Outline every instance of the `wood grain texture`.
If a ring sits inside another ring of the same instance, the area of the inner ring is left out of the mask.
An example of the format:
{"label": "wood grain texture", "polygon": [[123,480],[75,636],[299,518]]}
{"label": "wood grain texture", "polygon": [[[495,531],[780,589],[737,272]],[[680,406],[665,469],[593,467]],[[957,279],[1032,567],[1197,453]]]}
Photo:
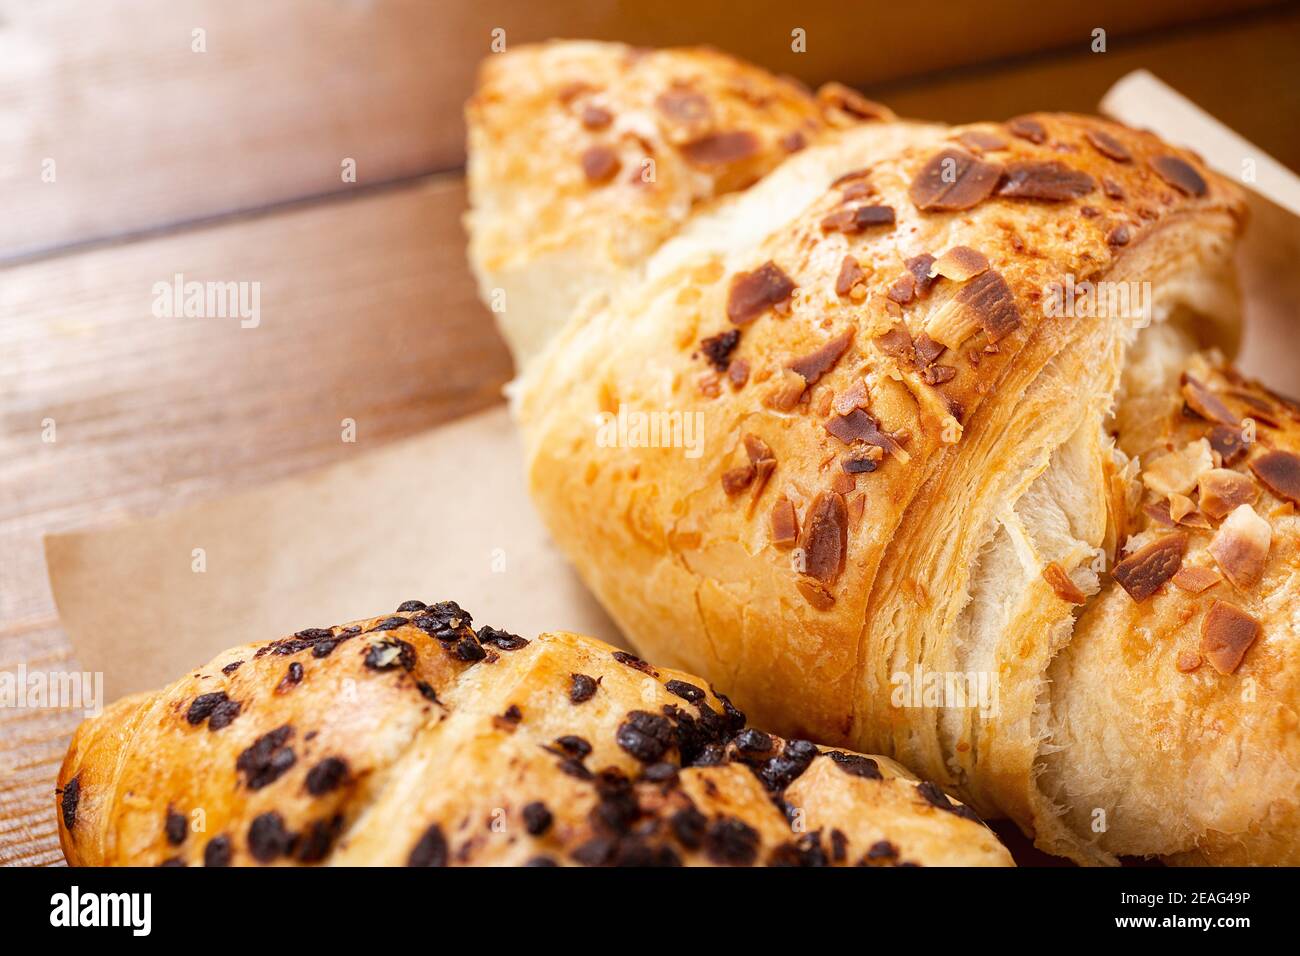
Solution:
{"label": "wood grain texture", "polygon": [[[59,629],[45,573],[41,536],[52,531],[99,526],[341,460],[494,402],[510,373],[509,359],[466,274],[459,217],[465,200],[459,179],[420,184],[0,270],[0,588],[0,671],[78,670]],[[54,862],[60,859],[54,827],[52,780],[79,714],[57,710],[0,708],[0,863]],[[152,284],[178,273],[197,280],[255,281],[261,283],[261,323],[245,330],[235,318],[156,318],[151,314]],[[355,419],[357,442],[343,442],[341,421]],[[55,443],[42,442],[42,421],[55,421]]]}
{"label": "wood grain texture", "polygon": [[[1092,29],[1103,26],[1115,48],[1128,36],[1144,47],[1169,25],[1268,6],[1268,0],[1103,0],[1044,11],[1031,3],[894,3],[792,5],[783,0],[711,5],[679,0],[634,5],[585,2],[370,0],[96,0],[0,0],[0,210],[0,259],[28,256],[75,243],[119,237],[174,224],[354,188],[340,176],[344,158],[356,159],[358,185],[375,184],[458,167],[463,161],[462,106],[497,29],[508,46],[555,37],[609,39],[650,46],[710,44],[815,85],[831,78],[864,87],[1036,51],[1052,50],[1051,61],[1087,51]],[[793,30],[804,30],[805,51],[792,51]],[[47,159],[54,162],[55,182],[41,179]],[[203,30],[204,52],[195,52],[195,30]]]}

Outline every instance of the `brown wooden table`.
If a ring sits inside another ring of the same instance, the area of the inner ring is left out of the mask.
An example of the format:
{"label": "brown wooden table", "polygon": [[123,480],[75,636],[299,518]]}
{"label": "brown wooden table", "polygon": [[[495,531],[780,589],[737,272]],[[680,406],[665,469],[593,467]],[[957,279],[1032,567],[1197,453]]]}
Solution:
{"label": "brown wooden table", "polygon": [[[358,454],[496,401],[512,369],[488,315],[477,303],[464,262],[461,103],[493,26],[505,26],[511,43],[552,35],[617,37],[644,43],[712,42],[815,82],[833,75],[858,82],[905,114],[951,120],[1004,117],[1035,108],[1090,110],[1113,80],[1138,65],[1150,68],[1293,168],[1300,166],[1300,91],[1294,83],[1300,16],[1293,5],[1169,27],[1222,6],[1208,2],[1139,4],[1106,2],[1032,21],[1001,7],[976,19],[959,3],[947,20],[894,4],[863,7],[857,30],[816,11],[792,16],[777,4],[759,3],[742,31],[710,14],[654,17],[581,5],[473,4],[322,2],[29,3],[0,0],[0,670],[76,670],[48,590],[42,536],[157,512]],[[54,821],[53,780],[77,715],[59,710],[0,709],[0,864],[61,862]],[[149,312],[153,282],[186,278],[260,281],[263,319],[257,330],[214,319],[155,319]],[[809,58],[791,60],[788,31],[802,24],[809,30]],[[338,422],[348,416],[359,423],[355,445],[338,441]],[[1108,53],[1089,53],[1089,30],[1108,28]],[[342,181],[341,163],[356,160],[358,182]],[[56,421],[56,442],[41,440],[46,418]]]}

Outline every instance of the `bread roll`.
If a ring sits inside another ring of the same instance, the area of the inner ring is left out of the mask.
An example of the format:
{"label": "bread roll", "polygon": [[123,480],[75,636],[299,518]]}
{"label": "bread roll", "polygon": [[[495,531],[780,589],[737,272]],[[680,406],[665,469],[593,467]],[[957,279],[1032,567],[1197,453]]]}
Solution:
{"label": "bread roll", "polygon": [[557,631],[528,641],[485,626],[474,631],[469,615],[451,602],[426,606],[416,600],[390,615],[340,627],[308,629],[277,641],[235,647],[159,692],[129,696],[79,727],[59,775],[59,834],[71,865],[229,865],[321,863],[363,865],[1011,865],[1009,854],[971,811],[930,784],[919,784],[894,763],[776,738],[745,727],[745,717],[697,677],[657,668],[595,640]]}
{"label": "bread roll", "polygon": [[[1188,426],[1209,430],[1178,378],[1196,349],[1234,350],[1240,315],[1230,255],[1245,216],[1241,191],[1158,137],[1087,117],[1041,113],[1004,123],[905,131],[906,144],[890,154],[841,152],[804,207],[761,201],[767,181],[695,217],[601,308],[578,312],[524,375],[518,407],[528,444],[530,489],[553,535],[627,636],[648,655],[715,679],[765,723],[787,733],[885,754],[963,794],[983,813],[1011,816],[1047,850],[1102,864],[1129,853],[1203,862],[1297,863],[1294,657],[1297,622],[1282,609],[1295,599],[1289,504],[1263,490],[1257,518],[1274,529],[1262,572],[1225,585],[1222,599],[1259,620],[1263,633],[1238,671],[1179,673],[1145,635],[1157,624],[1179,648],[1196,646],[1212,600],[1168,585],[1139,601],[1112,581],[1116,564],[1153,539],[1131,493],[1146,476],[1178,469],[1153,458],[1141,435],[1164,433],[1154,411],[1188,402]],[[1276,446],[1275,469],[1293,474],[1291,409],[1242,383],[1222,401],[1269,403],[1276,428],[1261,427],[1237,473]],[[1219,518],[1187,538],[1187,562],[1222,528]],[[1246,624],[1218,615],[1212,630],[1239,640]],[[1174,550],[1161,545],[1149,561],[1177,571]],[[1167,505],[1198,510],[1195,483]],[[997,693],[995,704],[975,706],[961,688]],[[1236,535],[1263,536],[1258,522],[1241,519],[1231,534]],[[1243,685],[1260,694],[1248,708],[1239,701]],[[819,145],[798,158],[815,169]]]}
{"label": "bread roll", "polygon": [[583,302],[598,302],[711,199],[751,186],[793,154],[844,129],[868,125],[891,137],[890,111],[834,83],[813,96],[801,86],[708,49],[644,50],[613,43],[551,42],[490,56],[482,67],[477,91],[467,106],[470,259],[485,302],[493,310],[520,368]]}

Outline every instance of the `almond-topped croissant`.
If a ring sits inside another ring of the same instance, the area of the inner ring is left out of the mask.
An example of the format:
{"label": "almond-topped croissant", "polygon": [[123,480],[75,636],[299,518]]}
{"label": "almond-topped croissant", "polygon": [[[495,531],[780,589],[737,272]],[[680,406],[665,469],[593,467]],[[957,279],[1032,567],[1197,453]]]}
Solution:
{"label": "almond-topped croissant", "polygon": [[698,677],[656,667],[594,639],[557,631],[529,640],[473,622],[457,604],[410,601],[392,614],[339,627],[307,629],[280,640],[234,648],[161,691],[124,698],[78,729],[59,775],[59,832],[66,857],[72,865],[234,865],[315,863],[365,865],[1012,865],[1008,852],[971,811],[930,783],[919,783],[893,762],[778,738],[746,726],[745,717]]}
{"label": "almond-topped croissant", "polygon": [[[835,83],[813,95],[797,84],[709,49],[645,50],[614,43],[554,42],[510,50],[484,60],[476,93],[467,105],[470,258],[484,299],[494,312],[521,369],[582,302],[601,302],[605,293],[635,271],[698,210],[717,198],[746,189],[806,147],[852,130],[869,142],[889,143],[904,129],[888,110]],[[777,202],[790,202],[790,190],[774,193]]]}
{"label": "almond-topped croissant", "polygon": [[[900,125],[896,143],[816,142],[753,186],[695,214],[599,307],[580,308],[524,373],[517,398],[533,496],[555,539],[632,642],[653,658],[709,676],[766,724],[783,732],[886,754],[967,797],[982,814],[1011,816],[1046,849],[1089,863],[1142,854],[1183,862],[1299,863],[1294,531],[1295,418],[1292,409],[1196,351],[1235,348],[1239,312],[1231,254],[1246,211],[1240,190],[1159,137],[1088,117],[1043,114],[944,130]],[[799,180],[790,200],[778,201],[771,188]],[[1152,508],[1172,522],[1165,535],[1150,525]],[[1228,431],[1243,453],[1224,457]]]}

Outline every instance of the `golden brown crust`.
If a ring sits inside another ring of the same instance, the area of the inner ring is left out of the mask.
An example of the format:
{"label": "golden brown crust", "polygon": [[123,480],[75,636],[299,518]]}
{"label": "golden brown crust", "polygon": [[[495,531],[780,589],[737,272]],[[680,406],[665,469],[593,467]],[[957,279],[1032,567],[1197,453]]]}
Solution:
{"label": "golden brown crust", "polygon": [[[1098,591],[1096,553],[1112,552],[1127,532],[1113,498],[1124,489],[1101,425],[1118,387],[1125,351],[1138,333],[1140,300],[1097,316],[1066,296],[1085,282],[1146,289],[1149,322],[1185,331],[1193,343],[1232,346],[1236,334],[1230,253],[1245,211],[1239,190],[1153,135],[1083,116],[1042,115],[949,130],[941,142],[927,129],[894,154],[863,156],[793,221],[765,219],[754,189],[725,210],[732,219],[752,218],[752,238],[710,244],[707,212],[604,311],[576,318],[524,377],[520,409],[529,447],[531,489],[553,534],[623,629],[648,654],[723,682],[765,722],[786,731],[884,753],[962,793],[984,812],[1009,814],[1031,831],[1052,815],[1037,788],[1047,666],[1069,641],[1079,596]],[[916,667],[925,675],[988,675],[1001,688],[997,711],[894,705],[893,690]],[[723,476],[742,464],[746,434],[770,447],[776,466],[760,490],[739,493]],[[657,447],[630,419],[658,414],[678,427],[699,421],[703,449]],[[725,363],[746,363],[741,386],[707,362],[700,341],[738,330]],[[829,367],[808,378],[797,370],[848,333],[853,342]],[[784,500],[794,507],[773,541],[773,518]],[[1074,587],[1042,577],[1054,561]]]}
{"label": "golden brown crust", "polygon": [[475,94],[467,105],[470,256],[485,300],[493,308],[521,367],[585,297],[601,293],[673,235],[702,203],[750,186],[788,158],[837,128],[890,117],[890,112],[840,87],[816,98],[794,81],[777,77],[711,49],[642,50],[612,43],[554,41],[490,56],[483,64]]}
{"label": "golden brown crust", "polygon": [[568,633],[545,634],[529,642],[486,627],[473,631],[468,615],[454,605],[407,603],[396,614],[232,649],[159,693],[130,697],[79,728],[59,776],[58,815],[65,855],[72,865],[219,865],[320,863],[378,865],[533,864],[650,865],[850,864],[1011,865],[1007,852],[970,811],[886,761],[834,752],[744,729],[744,716],[692,675],[658,669],[600,642]]}

